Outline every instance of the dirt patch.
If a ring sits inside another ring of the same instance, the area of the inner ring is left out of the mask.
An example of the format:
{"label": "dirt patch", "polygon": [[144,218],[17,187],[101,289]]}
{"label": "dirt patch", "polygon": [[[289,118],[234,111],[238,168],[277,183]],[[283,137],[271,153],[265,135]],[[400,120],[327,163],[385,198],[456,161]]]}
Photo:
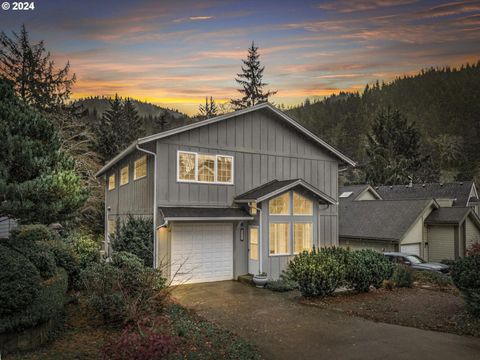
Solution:
{"label": "dirt patch", "polygon": [[336,310],[375,321],[419,328],[423,329],[454,333],[461,335],[469,335],[480,337],[480,319],[475,319],[468,315],[465,309],[463,300],[456,291],[441,291],[422,288],[403,288],[391,290],[380,289],[366,293],[342,293],[329,298],[314,300],[302,300],[302,303]]}

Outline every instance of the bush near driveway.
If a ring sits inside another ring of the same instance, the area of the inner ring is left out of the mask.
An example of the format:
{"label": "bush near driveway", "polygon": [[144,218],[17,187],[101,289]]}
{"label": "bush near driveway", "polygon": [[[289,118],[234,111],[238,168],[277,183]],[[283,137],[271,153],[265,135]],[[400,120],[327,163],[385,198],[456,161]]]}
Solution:
{"label": "bush near driveway", "polygon": [[384,280],[391,278],[393,271],[393,264],[382,254],[369,249],[351,251],[348,258],[348,263],[346,275],[346,285],[360,292],[368,292],[370,287],[380,288]]}
{"label": "bush near driveway", "polygon": [[480,318],[480,254],[478,254],[458,259],[451,268],[451,275],[454,283],[460,291],[465,301],[468,311],[473,315]]}
{"label": "bush near driveway", "polygon": [[394,287],[402,288],[403,287],[410,288],[413,286],[414,278],[414,271],[410,268],[409,267],[397,264],[394,269],[393,272],[391,279],[390,279],[393,283]]}
{"label": "bush near driveway", "polygon": [[414,271],[414,281],[420,284],[423,284],[437,286],[442,289],[452,285],[452,279],[450,275],[444,274],[438,272],[430,271]]}

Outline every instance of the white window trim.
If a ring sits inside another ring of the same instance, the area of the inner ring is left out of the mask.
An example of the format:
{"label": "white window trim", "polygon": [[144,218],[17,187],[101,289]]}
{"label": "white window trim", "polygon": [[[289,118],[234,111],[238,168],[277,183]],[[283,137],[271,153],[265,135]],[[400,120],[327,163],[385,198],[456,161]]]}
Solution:
{"label": "white window trim", "polygon": [[[178,183],[191,183],[213,185],[234,185],[234,168],[235,170],[234,161],[234,156],[228,155],[203,153],[199,153],[190,151],[181,150],[177,150],[177,162],[176,177]],[[206,155],[215,157],[214,171],[214,182],[200,181],[198,179],[198,159],[199,155]],[[180,153],[191,154],[195,155],[195,180],[190,180],[180,179]],[[218,157],[230,158],[232,165],[231,182],[222,182],[218,181]]]}
{"label": "white window trim", "polygon": [[[134,181],[142,179],[147,177],[148,171],[148,160],[146,155],[144,155],[135,160],[133,165],[134,175],[133,177]],[[135,163],[144,157],[145,159],[145,164],[146,170],[145,175],[141,176],[142,177],[137,177],[137,173]]]}
{"label": "white window trim", "polygon": [[[120,173],[119,184],[120,187],[123,186],[127,185],[130,181],[129,170],[129,165],[127,165],[125,166],[120,169]],[[127,180],[126,182],[122,184],[122,170],[125,168],[127,168]]]}
{"label": "white window trim", "polygon": [[314,233],[313,224],[313,218],[312,221],[293,221],[291,227],[292,225],[292,246],[293,254],[296,255],[300,254],[299,252],[295,252],[295,224],[310,224],[311,226],[311,247],[313,248]]}
{"label": "white window trim", "polygon": [[[270,221],[268,228],[268,251],[269,257],[286,256],[291,256],[292,254],[292,248],[291,250],[293,238],[292,237],[292,227],[291,222],[277,221]],[[287,246],[288,252],[286,253],[281,253],[271,254],[270,251],[270,224],[285,224],[287,225],[288,233]]]}

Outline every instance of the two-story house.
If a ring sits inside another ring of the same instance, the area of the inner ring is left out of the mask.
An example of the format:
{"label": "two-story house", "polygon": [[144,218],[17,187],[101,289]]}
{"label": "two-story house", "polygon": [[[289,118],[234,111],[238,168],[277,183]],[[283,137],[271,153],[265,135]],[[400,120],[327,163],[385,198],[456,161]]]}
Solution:
{"label": "two-story house", "polygon": [[108,235],[126,215],[153,217],[154,227],[154,266],[167,266],[167,275],[180,282],[202,282],[235,279],[240,275],[266,272],[272,280],[278,277],[293,255],[314,246],[338,245],[338,221],[337,200],[339,163],[355,166],[353,161],[270,104],[264,103],[252,107],[205,120],[139,139],[105,165],[96,175],[105,179],[106,224],[106,251],[109,252]]}

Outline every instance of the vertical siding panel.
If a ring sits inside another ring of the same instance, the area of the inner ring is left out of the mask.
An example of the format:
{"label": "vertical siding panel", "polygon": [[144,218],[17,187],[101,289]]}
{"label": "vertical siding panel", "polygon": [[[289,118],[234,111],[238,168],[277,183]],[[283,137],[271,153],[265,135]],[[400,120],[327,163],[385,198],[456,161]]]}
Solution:
{"label": "vertical siding panel", "polygon": [[216,124],[218,124],[218,141],[219,145],[223,146],[227,145],[227,123],[226,121],[222,121]]}
{"label": "vertical siding panel", "polygon": [[252,164],[252,187],[256,187],[261,185],[262,183],[261,172],[261,157],[258,153],[253,155]]}
{"label": "vertical siding panel", "polygon": [[268,156],[266,155],[261,155],[261,162],[260,166],[261,180],[260,179],[261,184],[263,184],[269,181],[269,171]]}
{"label": "vertical siding panel", "polygon": [[285,157],[284,159],[283,157],[283,173],[280,179],[278,180],[281,180],[290,179],[291,177],[290,158]]}
{"label": "vertical siding panel", "polygon": [[243,174],[244,180],[244,187],[246,191],[253,188],[252,183],[252,174],[253,170],[252,165],[253,161],[252,158],[252,154],[246,154],[245,153],[244,158],[245,165],[243,169],[245,170]]}
{"label": "vertical siding panel", "polygon": [[296,158],[290,158],[290,173],[289,178],[291,179],[298,178],[298,164],[299,160]]}
{"label": "vertical siding panel", "polygon": [[227,129],[227,145],[231,147],[235,147],[236,146],[235,139],[236,141],[235,128],[235,119],[228,119],[227,121],[226,119]]}
{"label": "vertical siding panel", "polygon": [[246,116],[243,116],[232,119],[229,120],[235,122],[235,143],[237,148],[241,148],[244,147],[243,135],[244,133],[243,124],[244,124],[243,120]]}
{"label": "vertical siding panel", "polygon": [[325,192],[326,192],[325,183],[325,162],[323,161],[318,161],[318,181],[319,189]]}

